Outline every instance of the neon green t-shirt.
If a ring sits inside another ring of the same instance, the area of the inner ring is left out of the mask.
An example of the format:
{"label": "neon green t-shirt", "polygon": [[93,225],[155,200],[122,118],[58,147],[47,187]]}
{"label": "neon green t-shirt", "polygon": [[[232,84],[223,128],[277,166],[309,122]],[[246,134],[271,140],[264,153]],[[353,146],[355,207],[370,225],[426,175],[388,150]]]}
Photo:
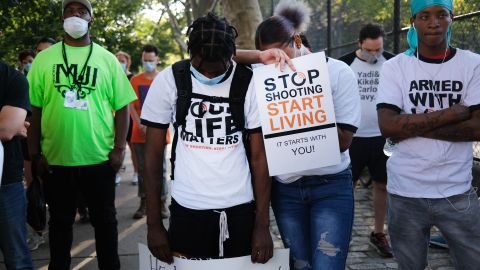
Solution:
{"label": "neon green t-shirt", "polygon": [[[42,108],[41,131],[41,143],[42,151],[50,165],[71,166],[94,165],[108,160],[108,154],[114,147],[114,111],[121,109],[137,98],[135,93],[115,56],[97,44],[93,43],[92,53],[84,73],[82,83],[75,83],[79,77],[89,53],[90,46],[78,47],[72,47],[65,44],[65,48],[68,65],[67,69],[62,52],[62,42],[58,42],[37,55],[28,74],[28,79],[30,86],[30,98],[31,106]],[[65,97],[72,94],[81,106],[70,106]]]}

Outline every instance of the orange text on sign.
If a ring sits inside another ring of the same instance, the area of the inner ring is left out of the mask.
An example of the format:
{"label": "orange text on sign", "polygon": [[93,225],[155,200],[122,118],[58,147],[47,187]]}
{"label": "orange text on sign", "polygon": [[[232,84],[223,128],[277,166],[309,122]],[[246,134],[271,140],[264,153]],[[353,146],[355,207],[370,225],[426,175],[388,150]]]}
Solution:
{"label": "orange text on sign", "polygon": [[321,100],[324,96],[322,95],[314,95],[316,96],[304,97],[298,100],[294,99],[270,103],[267,105],[268,115],[270,116],[269,123],[271,131],[280,131],[280,130],[297,128],[327,122],[327,117],[326,113],[322,108]]}

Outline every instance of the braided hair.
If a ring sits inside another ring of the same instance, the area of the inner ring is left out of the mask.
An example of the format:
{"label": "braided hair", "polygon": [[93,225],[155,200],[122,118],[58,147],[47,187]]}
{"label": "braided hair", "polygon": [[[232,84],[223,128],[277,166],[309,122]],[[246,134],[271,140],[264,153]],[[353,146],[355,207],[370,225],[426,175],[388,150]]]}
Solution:
{"label": "braided hair", "polygon": [[220,18],[210,12],[207,15],[197,19],[190,25],[187,31],[188,40],[187,47],[188,52],[192,58],[195,56],[200,56],[204,61],[213,62],[231,58],[236,52],[235,39],[238,35],[237,30],[232,26],[228,22],[225,18]]}

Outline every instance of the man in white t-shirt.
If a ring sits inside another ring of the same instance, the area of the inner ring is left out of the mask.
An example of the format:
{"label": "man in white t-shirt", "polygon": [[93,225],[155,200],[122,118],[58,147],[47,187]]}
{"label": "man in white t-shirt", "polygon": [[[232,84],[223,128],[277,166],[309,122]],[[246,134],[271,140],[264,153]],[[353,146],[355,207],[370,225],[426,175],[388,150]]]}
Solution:
{"label": "man in white t-shirt", "polygon": [[349,151],[351,159],[352,169],[352,179],[356,183],[365,167],[367,166],[373,183],[374,230],[370,235],[370,245],[374,247],[379,255],[383,257],[392,257],[393,255],[388,240],[384,231],[384,225],[385,221],[387,193],[386,189],[387,179],[386,166],[387,156],[384,154],[383,149],[385,142],[385,138],[381,136],[376,110],[376,103],[380,73],[383,63],[394,56],[391,53],[385,52],[383,48],[383,43],[384,31],[377,25],[369,23],[363,26],[359,33],[359,49],[345,55],[338,59],[349,65],[356,74],[360,96],[362,113],[360,125],[357,131],[354,135]]}
{"label": "man in white t-shirt", "polygon": [[[145,183],[147,203],[148,246],[154,256],[165,262],[172,262],[172,253],[190,258],[224,258],[251,255],[252,261],[264,263],[272,257],[273,245],[269,230],[269,206],[271,181],[268,173],[260,121],[252,82],[246,81],[246,94],[243,105],[234,106],[230,97],[231,86],[238,69],[247,69],[234,61],[236,30],[224,20],[211,13],[196,20],[187,31],[189,37],[188,50],[191,58],[190,63],[183,71],[187,74],[184,81],[189,81],[182,90],[172,70],[179,65],[166,68],[156,76],[145,99],[141,114],[141,123],[147,126],[145,154]],[[161,190],[162,168],[166,131],[172,121],[177,128],[172,149],[175,153],[172,187],[172,199],[169,231],[164,230],[161,215]],[[243,109],[244,126],[238,126],[233,111],[233,107]],[[242,129],[249,133],[249,161],[242,138]],[[180,100],[186,96],[190,97],[183,120],[176,115],[182,113],[181,107],[186,104]],[[186,90],[190,85],[191,93]]]}
{"label": "man in white t-shirt", "polygon": [[431,226],[437,226],[447,241],[456,269],[478,269],[480,262],[480,207],[476,193],[471,189],[472,173],[472,141],[478,141],[480,136],[480,56],[471,52],[451,47],[450,42],[453,4],[451,0],[413,0],[411,4],[412,16],[410,20],[412,24],[408,34],[410,49],[386,62],[382,68],[377,108],[380,128],[384,136],[398,143],[387,163],[388,181],[388,221],[393,250],[400,269],[416,270],[425,268],[427,264],[427,250]]}

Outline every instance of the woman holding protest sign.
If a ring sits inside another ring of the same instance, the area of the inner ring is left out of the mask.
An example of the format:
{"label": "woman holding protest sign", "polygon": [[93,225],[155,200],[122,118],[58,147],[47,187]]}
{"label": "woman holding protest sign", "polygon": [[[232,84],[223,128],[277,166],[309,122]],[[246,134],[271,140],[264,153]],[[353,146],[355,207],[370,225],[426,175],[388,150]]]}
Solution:
{"label": "woman holding protest sign", "polygon": [[[290,249],[290,269],[344,269],[352,230],[354,205],[350,159],[347,151],[360,120],[360,103],[358,95],[358,86],[353,71],[344,63],[328,57],[327,62],[328,69],[339,141],[340,163],[336,165],[308,170],[274,177],[272,192],[272,205],[284,245]],[[262,51],[274,48],[281,49],[291,58],[305,55],[311,53],[302,40],[306,40],[302,33],[306,29],[309,19],[309,9],[303,2],[281,1],[275,10],[275,15],[265,20],[258,26],[255,39],[256,48]]]}

